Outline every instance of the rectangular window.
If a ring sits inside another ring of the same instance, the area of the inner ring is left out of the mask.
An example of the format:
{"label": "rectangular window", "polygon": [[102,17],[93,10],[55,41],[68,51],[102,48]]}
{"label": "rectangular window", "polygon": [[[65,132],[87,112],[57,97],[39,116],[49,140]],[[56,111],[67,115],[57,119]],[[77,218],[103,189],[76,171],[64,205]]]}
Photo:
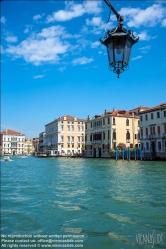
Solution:
{"label": "rectangular window", "polygon": [[70,136],[67,137],[67,142],[70,142]]}
{"label": "rectangular window", "polygon": [[72,127],[72,131],[74,131],[74,125],[70,126]]}
{"label": "rectangular window", "polygon": [[103,119],[103,125],[105,125],[105,119]]}
{"label": "rectangular window", "polygon": [[61,140],[63,143],[64,139],[64,136],[61,136]]}
{"label": "rectangular window", "polygon": [[160,112],[157,112],[157,118],[160,118]]}
{"label": "rectangular window", "polygon": [[137,134],[135,134],[135,139],[137,139]]}
{"label": "rectangular window", "polygon": [[153,113],[151,113],[151,119],[153,119]]}
{"label": "rectangular window", "polygon": [[[87,124],[86,122],[85,127],[87,130]],[[92,127],[91,126],[91,128],[92,128]]]}
{"label": "rectangular window", "polygon": [[108,139],[110,139],[110,130],[108,130]]}
{"label": "rectangular window", "polygon": [[158,150],[161,150],[161,141],[158,141]]}
{"label": "rectangular window", "polygon": [[91,129],[92,127],[92,121],[91,123]]}
{"label": "rectangular window", "polygon": [[70,130],[70,126],[68,124],[67,128],[69,132]]}
{"label": "rectangular window", "polygon": [[78,135],[78,142],[80,142],[80,137]]}
{"label": "rectangular window", "polygon": [[108,124],[110,124],[110,118],[108,116]]}
{"label": "rectangular window", "polygon": [[84,131],[84,126],[82,126],[82,131]]}
{"label": "rectangular window", "polygon": [[61,125],[61,131],[63,131],[63,125]]}
{"label": "rectangular window", "polygon": [[148,115],[146,113],[145,118],[146,122],[148,119]]}
{"label": "rectangular window", "polygon": [[164,111],[163,114],[164,117],[166,117],[166,111]]}
{"label": "rectangular window", "polygon": [[78,131],[80,131],[80,126],[78,126]]}
{"label": "rectangular window", "polygon": [[72,135],[72,144],[74,141],[74,137]]}
{"label": "rectangular window", "polygon": [[146,150],[149,150],[149,142],[146,142]]}
{"label": "rectangular window", "polygon": [[140,120],[142,123],[143,119],[142,116],[140,116]]}

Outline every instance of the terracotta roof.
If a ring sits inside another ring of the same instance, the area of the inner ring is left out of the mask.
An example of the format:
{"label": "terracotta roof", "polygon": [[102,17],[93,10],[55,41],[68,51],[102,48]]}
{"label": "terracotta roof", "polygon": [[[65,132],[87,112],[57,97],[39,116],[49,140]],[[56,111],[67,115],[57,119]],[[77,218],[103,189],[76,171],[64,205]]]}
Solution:
{"label": "terracotta roof", "polygon": [[144,106],[139,106],[133,109],[129,110],[129,112],[132,112],[137,111],[142,109],[146,110],[151,108]]}
{"label": "terracotta roof", "polygon": [[17,135],[24,135],[20,132],[18,132],[8,129],[7,129],[2,132],[0,132],[0,134],[4,134]]}
{"label": "terracotta roof", "polygon": [[158,105],[148,109],[148,110],[141,111],[140,113],[150,112],[154,110],[161,109],[162,109],[166,108],[166,102],[165,102],[163,103],[162,103]]}
{"label": "terracotta roof", "polygon": [[[107,111],[106,115],[112,116],[125,117],[131,117],[132,116],[132,112],[127,111],[123,110],[117,110],[113,111],[110,111],[112,112]],[[96,115],[95,114],[94,119],[99,119],[105,117],[105,115]],[[139,115],[134,115],[136,117]]]}
{"label": "terracotta roof", "polygon": [[[58,120],[64,120],[65,116],[66,118],[66,120],[70,121],[86,121],[86,119],[82,119],[72,116],[68,115],[65,115],[60,117],[59,116]],[[76,120],[74,119],[76,118]]]}

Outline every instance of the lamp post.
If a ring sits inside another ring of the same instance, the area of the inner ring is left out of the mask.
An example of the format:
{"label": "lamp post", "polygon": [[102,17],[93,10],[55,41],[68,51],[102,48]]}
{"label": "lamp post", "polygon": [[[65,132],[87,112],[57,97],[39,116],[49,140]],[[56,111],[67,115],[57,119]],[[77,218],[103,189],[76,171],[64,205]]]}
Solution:
{"label": "lamp post", "polygon": [[132,47],[139,39],[139,37],[134,36],[133,32],[131,30],[127,31],[127,30],[123,28],[123,22],[124,18],[116,11],[109,1],[110,0],[104,0],[104,1],[114,13],[116,15],[118,23],[118,26],[110,31],[109,29],[106,33],[106,37],[100,39],[100,42],[106,46],[108,55],[109,65],[110,70],[117,74],[119,79],[119,74],[128,69],[129,60]]}

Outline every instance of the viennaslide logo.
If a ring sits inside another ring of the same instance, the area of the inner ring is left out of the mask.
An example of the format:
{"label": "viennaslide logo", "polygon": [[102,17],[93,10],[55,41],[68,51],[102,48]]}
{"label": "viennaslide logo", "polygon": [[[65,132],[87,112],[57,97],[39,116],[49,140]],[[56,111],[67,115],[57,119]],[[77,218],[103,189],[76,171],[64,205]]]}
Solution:
{"label": "viennaslide logo", "polygon": [[163,239],[164,234],[162,233],[160,234],[155,232],[155,229],[154,229],[152,234],[147,234],[139,233],[141,234],[136,234],[136,239],[137,243],[142,245],[145,244],[152,244],[152,249],[155,245],[159,244],[163,244],[164,240]]}

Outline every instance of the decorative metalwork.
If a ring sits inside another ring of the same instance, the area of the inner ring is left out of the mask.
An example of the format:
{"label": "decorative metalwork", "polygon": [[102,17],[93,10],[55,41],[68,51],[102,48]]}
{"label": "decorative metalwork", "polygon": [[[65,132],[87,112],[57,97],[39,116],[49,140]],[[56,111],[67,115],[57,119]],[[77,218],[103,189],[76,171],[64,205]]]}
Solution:
{"label": "decorative metalwork", "polygon": [[133,32],[131,30],[127,31],[123,26],[123,22],[124,18],[115,10],[108,0],[104,0],[111,10],[113,11],[117,18],[118,24],[118,26],[110,31],[109,29],[106,33],[106,37],[100,39],[100,42],[107,47],[108,58],[109,62],[109,69],[118,75],[119,79],[119,75],[128,69],[130,55],[132,47],[139,39],[139,37],[134,36]]}

